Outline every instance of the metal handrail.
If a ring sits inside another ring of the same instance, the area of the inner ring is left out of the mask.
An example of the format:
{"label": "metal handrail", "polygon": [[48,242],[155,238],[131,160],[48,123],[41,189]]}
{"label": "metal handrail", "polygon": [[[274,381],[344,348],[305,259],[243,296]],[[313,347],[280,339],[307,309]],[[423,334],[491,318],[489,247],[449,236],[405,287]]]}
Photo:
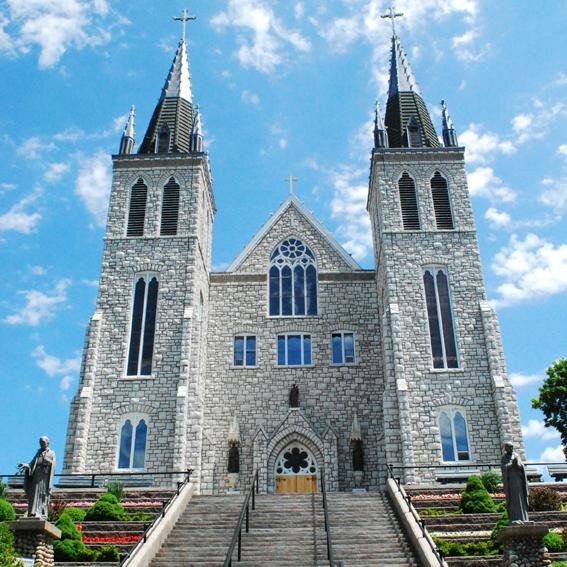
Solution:
{"label": "metal handrail", "polygon": [[395,482],[398,488],[398,492],[402,497],[408,506],[408,508],[415,520],[421,528],[423,538],[427,541],[432,550],[433,554],[437,557],[441,565],[446,566],[447,564],[444,559],[444,556],[442,552],[435,543],[426,529],[424,520],[422,520],[412,504],[410,496],[406,494],[404,490],[402,490],[401,481],[400,477],[395,477],[393,473],[394,465],[388,465],[388,474]]}
{"label": "metal handrail", "polygon": [[245,497],[237,523],[234,530],[232,540],[227,552],[223,566],[226,567],[232,567],[232,557],[234,553],[234,548],[238,543],[237,561],[241,562],[242,540],[242,524],[245,518],[245,527],[246,533],[249,533],[249,517],[250,513],[249,509],[250,505],[250,499],[252,499],[252,510],[255,510],[255,495],[259,493],[259,489],[258,470],[253,471],[252,484]]}
{"label": "metal handrail", "polygon": [[[120,561],[120,566],[124,565],[125,563],[137,549],[141,547],[145,544],[150,533],[158,522],[165,516],[168,510],[178,496],[185,485],[189,483],[193,469],[188,469],[185,473],[185,478],[182,482],[177,481],[177,488],[175,493],[168,501],[164,502],[162,509],[159,515],[155,517],[151,523],[146,528],[137,544],[131,549],[127,553]],[[177,474],[179,474],[178,470]]]}
{"label": "metal handrail", "polygon": [[[321,487],[323,504],[324,518],[324,522],[326,535],[327,555],[330,567],[335,567],[334,549],[333,548],[329,518],[325,481],[325,472],[324,467],[321,467],[320,472]],[[340,565],[345,565],[342,561]]]}

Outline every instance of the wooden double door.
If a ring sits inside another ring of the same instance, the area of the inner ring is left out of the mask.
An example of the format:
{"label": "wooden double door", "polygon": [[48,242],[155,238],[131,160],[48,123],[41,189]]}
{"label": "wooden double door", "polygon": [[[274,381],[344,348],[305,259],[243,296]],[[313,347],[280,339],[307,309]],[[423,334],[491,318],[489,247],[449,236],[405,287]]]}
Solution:
{"label": "wooden double door", "polygon": [[315,474],[293,474],[291,475],[276,475],[275,482],[276,493],[308,493],[317,492],[317,482],[318,476]]}

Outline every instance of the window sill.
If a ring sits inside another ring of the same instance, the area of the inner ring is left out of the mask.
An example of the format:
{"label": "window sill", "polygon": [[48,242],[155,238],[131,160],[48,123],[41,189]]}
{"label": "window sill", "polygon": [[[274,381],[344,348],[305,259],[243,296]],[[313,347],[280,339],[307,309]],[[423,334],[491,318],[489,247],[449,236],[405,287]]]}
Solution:
{"label": "window sill", "polygon": [[257,369],[258,367],[258,365],[230,365],[230,368],[233,370],[240,370],[253,369]]}
{"label": "window sill", "polygon": [[266,315],[267,320],[268,319],[313,319],[321,317],[321,313],[314,315]]}
{"label": "window sill", "polygon": [[430,372],[433,373],[437,374],[446,373],[464,373],[465,369],[461,367],[462,368],[430,368]]}
{"label": "window sill", "polygon": [[346,363],[335,363],[331,362],[330,365],[332,368],[351,367],[358,367],[359,365],[359,363],[358,362]]}
{"label": "window sill", "polygon": [[150,374],[152,375],[125,375],[118,378],[119,381],[130,381],[143,380],[143,381],[156,379],[155,378],[155,374]]}
{"label": "window sill", "polygon": [[315,366],[314,364],[306,365],[305,364],[301,365],[279,365],[277,364],[273,366],[278,369],[288,369],[307,368],[312,368]]}

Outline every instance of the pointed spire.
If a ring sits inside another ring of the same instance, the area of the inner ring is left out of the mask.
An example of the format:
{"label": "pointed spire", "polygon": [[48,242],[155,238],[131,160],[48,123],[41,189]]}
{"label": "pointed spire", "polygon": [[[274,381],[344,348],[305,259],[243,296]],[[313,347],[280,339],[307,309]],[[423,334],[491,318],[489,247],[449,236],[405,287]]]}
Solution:
{"label": "pointed spire", "polygon": [[120,145],[119,154],[123,155],[126,154],[132,154],[135,142],[135,107],[133,104],[130,109],[128,119],[122,136]]}
{"label": "pointed spire", "polygon": [[186,41],[183,37],[179,42],[178,47],[162,91],[161,100],[167,97],[175,97],[182,98],[192,103],[192,90]]}
{"label": "pointed spire", "polygon": [[381,109],[377,100],[375,107],[374,130],[374,148],[388,148],[388,138],[384,123],[382,117]]}
{"label": "pointed spire", "polygon": [[198,104],[195,109],[195,116],[192,130],[191,134],[190,151],[197,152],[203,152],[203,134],[201,120],[201,113]]}
{"label": "pointed spire", "polygon": [[389,88],[389,97],[401,92],[412,91],[418,94],[421,94],[406,54],[397,35],[392,36],[391,58]]}
{"label": "pointed spire", "polygon": [[445,147],[458,147],[458,141],[456,133],[454,127],[453,122],[450,116],[444,100],[441,101],[442,113],[442,134]]}

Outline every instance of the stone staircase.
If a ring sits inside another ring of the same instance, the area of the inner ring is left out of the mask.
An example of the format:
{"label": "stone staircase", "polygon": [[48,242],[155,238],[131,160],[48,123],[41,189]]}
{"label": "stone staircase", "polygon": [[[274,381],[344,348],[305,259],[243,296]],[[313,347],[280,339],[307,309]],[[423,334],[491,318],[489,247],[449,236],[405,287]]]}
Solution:
{"label": "stone staircase", "polygon": [[[242,532],[242,561],[237,564],[235,551],[232,564],[242,567],[316,567],[328,565],[322,501],[322,494],[257,495],[256,511],[250,510],[250,533]],[[348,566],[418,567],[385,493],[356,494],[346,493],[329,493],[330,522],[337,560],[344,560]],[[227,496],[197,496],[192,499],[152,563],[152,567],[221,567],[242,505],[243,497]]]}

